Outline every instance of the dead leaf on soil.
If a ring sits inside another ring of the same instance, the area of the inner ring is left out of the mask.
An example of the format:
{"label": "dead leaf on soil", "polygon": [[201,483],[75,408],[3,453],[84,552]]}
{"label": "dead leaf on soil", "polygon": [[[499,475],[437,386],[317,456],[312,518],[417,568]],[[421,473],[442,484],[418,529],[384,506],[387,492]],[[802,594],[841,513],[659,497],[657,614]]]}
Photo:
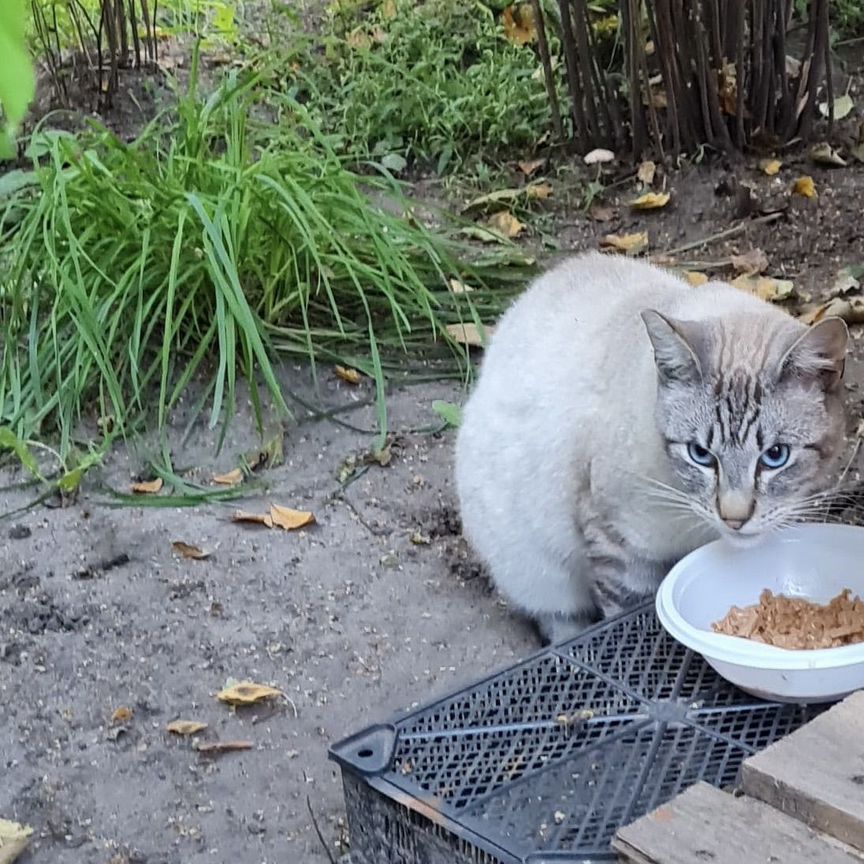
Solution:
{"label": "dead leaf on soil", "polygon": [[764,159],[759,162],[759,169],[765,174],[769,176],[774,176],[779,172],[782,167],[782,162],[777,159]]}
{"label": "dead leaf on soil", "polygon": [[449,281],[449,286],[452,293],[459,294],[470,293],[474,289],[457,279],[451,278]]}
{"label": "dead leaf on soil", "polygon": [[337,377],[353,385],[361,384],[362,376],[358,369],[336,365],[334,371]]}
{"label": "dead leaf on soil", "polygon": [[145,481],[132,484],[131,489],[134,494],[157,494],[163,487],[164,483],[162,477],[158,477],[151,481]]}
{"label": "dead leaf on soil", "polygon": [[248,681],[242,681],[228,685],[215,696],[219,701],[236,706],[251,705],[255,704],[284,695],[281,690],[270,686]]}
{"label": "dead leaf on soil", "polygon": [[[469,322],[462,324],[455,324],[447,325],[446,330],[450,337],[457,343],[475,347],[482,347],[484,344],[484,337],[476,324]],[[487,342],[494,332],[494,326],[488,325],[483,327],[483,332]]]}
{"label": "dead leaf on soil", "polygon": [[653,161],[647,160],[641,163],[637,172],[637,176],[638,180],[647,186],[650,186],[654,181],[656,170],[656,165]]}
{"label": "dead leaf on soil", "polygon": [[111,724],[116,725],[129,723],[133,717],[133,710],[124,706],[120,706],[112,713],[111,720]]}
{"label": "dead leaf on soil", "polygon": [[249,750],[253,749],[253,742],[246,740],[235,740],[233,741],[201,742],[195,745],[195,750],[204,755],[218,755],[224,753]]}
{"label": "dead leaf on soil", "polygon": [[640,210],[646,210],[663,208],[667,205],[671,197],[669,193],[660,193],[648,192],[631,201],[629,206],[633,209]]}
{"label": "dead leaf on soil", "polygon": [[34,829],[27,825],[0,818],[0,864],[11,864],[26,848],[33,833]]}
{"label": "dead leaf on soil", "polygon": [[810,151],[810,158],[814,163],[831,167],[846,167],[847,163],[839,154],[839,153],[826,142],[814,146]]}
{"label": "dead leaf on soil", "polygon": [[552,185],[548,183],[534,183],[529,185],[525,189],[525,195],[528,200],[545,200],[551,197],[554,191]]}
{"label": "dead leaf on soil", "polygon": [[601,249],[608,250],[612,250],[623,253],[629,256],[634,256],[639,254],[645,250],[648,246],[648,232],[638,232],[634,233],[621,235],[615,234],[607,234],[601,240],[600,245]]}
{"label": "dead leaf on soil", "polygon": [[797,178],[794,182],[792,189],[793,194],[799,195],[811,199],[816,198],[817,194],[813,178],[808,175]]}
{"label": "dead leaf on soil", "polygon": [[537,31],[533,8],[527,4],[517,6],[513,5],[504,8],[502,15],[502,22],[506,38],[511,42],[519,46],[534,42],[537,38]]}
{"label": "dead leaf on soil", "polygon": [[857,324],[864,323],[864,295],[853,295],[844,297],[835,297],[825,303],[804,311],[799,317],[803,323],[811,325],[829,317],[839,317],[849,324]]}
{"label": "dead leaf on soil", "polygon": [[208,559],[211,554],[194,545],[188,544],[182,541],[172,541],[172,549],[184,559],[201,560]]}
{"label": "dead leaf on soil", "polygon": [[796,296],[794,286],[791,281],[772,278],[747,275],[741,275],[730,283],[735,287],[756,296],[763,300],[771,302],[780,302],[792,299]]}
{"label": "dead leaf on soil", "polygon": [[494,214],[486,221],[486,226],[491,230],[508,239],[513,239],[519,236],[523,232],[525,225],[521,222],[511,213],[505,210]]}
{"label": "dead leaf on soil", "polygon": [[[833,104],[833,115],[835,120],[842,120],[851,113],[854,108],[854,102],[848,93],[835,98]],[[819,108],[820,114],[824,117],[829,117],[829,105],[827,101],[819,104]]]}
{"label": "dead leaf on soil", "polygon": [[167,724],[166,730],[170,733],[182,736],[186,736],[193,735],[207,728],[208,724],[204,722],[192,720],[178,719]]}
{"label": "dead leaf on soil", "polygon": [[616,209],[608,206],[594,205],[589,210],[588,214],[591,219],[598,222],[605,222],[612,221],[616,216]]}
{"label": "dead leaf on soil", "polygon": [[274,504],[271,504],[270,511],[270,517],[273,525],[282,528],[287,531],[296,530],[302,527],[315,523],[315,515],[311,512],[298,510]]}
{"label": "dead leaf on soil", "polygon": [[686,270],[681,272],[683,277],[691,286],[696,287],[705,284],[710,280],[707,274],[697,271]]}
{"label": "dead leaf on soil", "polygon": [[536,160],[523,161],[519,161],[517,165],[519,169],[526,177],[530,177],[546,164],[547,159],[534,159]]}
{"label": "dead leaf on soil", "polygon": [[269,528],[273,528],[273,522],[270,514],[260,514],[241,511],[236,511],[232,516],[232,521],[240,523],[259,524],[264,525]]}
{"label": "dead leaf on soil", "polygon": [[236,468],[224,474],[213,475],[212,482],[219,485],[232,486],[239,485],[243,480],[243,473],[240,468]]}
{"label": "dead leaf on soil", "polygon": [[860,279],[864,277],[864,266],[848,266],[839,270],[829,291],[829,296],[834,297],[852,294],[860,289],[861,285]]}
{"label": "dead leaf on soil", "polygon": [[597,148],[587,153],[583,158],[583,160],[586,165],[602,164],[613,161],[615,159],[615,155],[612,151],[602,148]]}
{"label": "dead leaf on soil", "polygon": [[758,274],[763,272],[767,269],[769,262],[766,254],[761,248],[754,248],[740,255],[735,255],[731,256],[731,263],[737,273],[747,276]]}

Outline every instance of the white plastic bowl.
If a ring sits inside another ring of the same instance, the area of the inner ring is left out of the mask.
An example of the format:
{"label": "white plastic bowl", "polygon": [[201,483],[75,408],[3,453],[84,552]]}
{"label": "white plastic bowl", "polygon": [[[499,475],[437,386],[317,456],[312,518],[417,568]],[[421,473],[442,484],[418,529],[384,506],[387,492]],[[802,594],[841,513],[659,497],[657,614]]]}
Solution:
{"label": "white plastic bowl", "polygon": [[829,524],[805,524],[774,534],[755,546],[740,549],[720,540],[701,547],[681,560],[665,578],[655,599],[659,621],[675,639],[700,654],[721,676],[749,693],[762,698],[788,702],[824,702],[837,700],[864,686],[864,643],[830,649],[789,650],[712,632],[711,624],[723,618],[731,607],[756,603],[765,587],[778,594],[803,597],[824,604],[845,588],[864,597],[864,527]]}

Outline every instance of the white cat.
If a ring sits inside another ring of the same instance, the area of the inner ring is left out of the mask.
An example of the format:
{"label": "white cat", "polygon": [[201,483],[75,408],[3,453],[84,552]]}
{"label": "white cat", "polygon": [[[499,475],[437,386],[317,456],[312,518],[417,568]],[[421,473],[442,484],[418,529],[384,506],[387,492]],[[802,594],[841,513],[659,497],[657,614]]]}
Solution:
{"label": "white cat", "polygon": [[488,347],[476,387],[466,406],[456,449],[456,475],[464,534],[487,565],[499,590],[517,607],[535,618],[545,638],[556,642],[654,592],[670,566],[692,549],[722,535],[741,543],[804,516],[815,492],[826,487],[844,432],[841,383],[848,330],[840,319],[826,319],[810,329],[775,307],[728,285],[714,282],[695,288],[665,270],[626,258],[592,253],[565,261],[532,284],[502,318]]}

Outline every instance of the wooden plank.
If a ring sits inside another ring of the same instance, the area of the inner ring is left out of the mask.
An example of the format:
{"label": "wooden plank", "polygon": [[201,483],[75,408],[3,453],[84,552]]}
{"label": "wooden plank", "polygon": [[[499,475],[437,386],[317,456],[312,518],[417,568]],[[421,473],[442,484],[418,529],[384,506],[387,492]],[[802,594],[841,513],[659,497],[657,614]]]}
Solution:
{"label": "wooden plank", "polygon": [[864,851],[864,691],[859,691],[785,738],[747,760],[742,767],[742,786],[746,794],[763,801],[819,830]]}
{"label": "wooden plank", "polygon": [[725,793],[705,783],[698,783],[650,814],[619,830],[612,845],[625,861],[635,864],[770,864],[861,864],[862,858],[853,850],[812,830],[803,824],[758,801]]}

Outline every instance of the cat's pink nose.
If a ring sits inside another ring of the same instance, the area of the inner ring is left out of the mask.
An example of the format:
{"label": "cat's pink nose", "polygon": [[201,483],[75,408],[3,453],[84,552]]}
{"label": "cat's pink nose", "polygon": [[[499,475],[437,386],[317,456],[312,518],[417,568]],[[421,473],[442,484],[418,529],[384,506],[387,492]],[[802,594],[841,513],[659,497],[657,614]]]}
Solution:
{"label": "cat's pink nose", "polygon": [[723,521],[726,526],[733,530],[737,530],[741,529],[747,520],[745,519],[740,519],[724,518]]}

